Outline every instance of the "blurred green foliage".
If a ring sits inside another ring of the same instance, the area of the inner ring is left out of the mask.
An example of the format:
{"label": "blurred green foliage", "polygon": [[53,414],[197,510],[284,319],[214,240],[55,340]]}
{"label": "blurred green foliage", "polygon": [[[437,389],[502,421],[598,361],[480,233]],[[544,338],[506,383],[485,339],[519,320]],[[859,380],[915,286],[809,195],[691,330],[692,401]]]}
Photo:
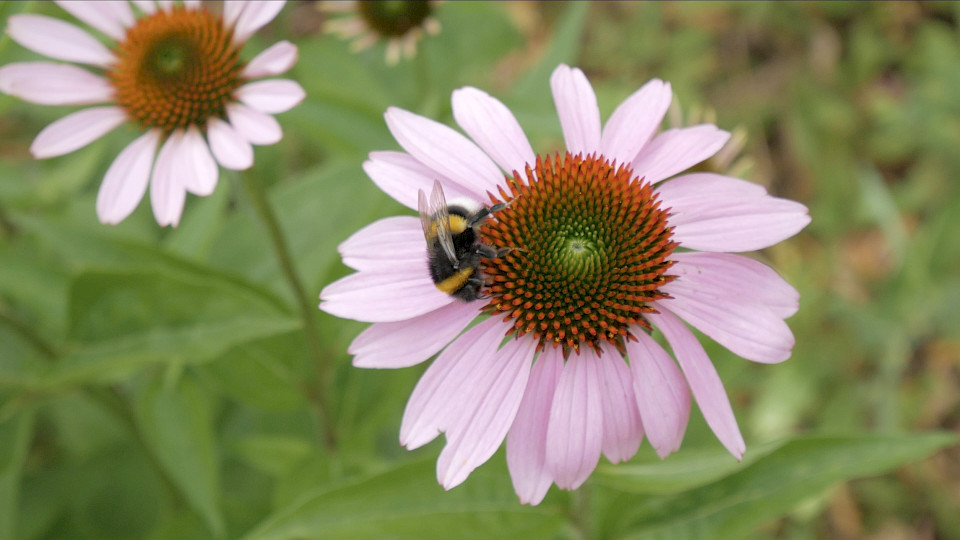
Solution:
{"label": "blurred green foliage", "polygon": [[[960,455],[949,432],[960,428],[960,145],[960,3],[865,3],[851,2],[508,3],[447,1],[435,11],[443,31],[422,41],[416,59],[387,68],[381,44],[359,54],[319,30],[322,16],[311,2],[292,3],[243,50],[248,57],[280,38],[296,42],[301,56],[291,75],[307,89],[307,101],[279,118],[286,135],[279,145],[258,148],[249,178],[266,186],[312,304],[323,285],[345,274],[335,247],[355,230],[379,217],[408,212],[379,191],[360,169],[367,152],[397,148],[381,118],[387,106],[398,106],[451,123],[449,92],[465,84],[484,88],[511,106],[537,150],[554,150],[562,141],[546,79],[559,62],[583,67],[597,91],[604,116],[650,77],[670,80],[684,113],[711,106],[722,129],[746,128],[750,179],[810,206],[813,222],[801,235],[760,254],[801,291],[801,311],[789,321],[798,341],[792,359],[778,366],[753,366],[705,339],[728,390],[749,446],[743,465],[728,458],[695,412],[682,450],[661,463],[647,445],[630,464],[600,467],[584,491],[552,492],[538,508],[518,505],[500,453],[450,493],[436,485],[433,467],[441,442],[408,453],[395,442],[404,403],[423,368],[389,371],[353,369],[345,347],[364,325],[317,313],[323,358],[336,366],[331,395],[337,449],[325,444],[302,319],[265,230],[237,174],[223,172],[214,196],[188,199],[182,224],[175,230],[157,228],[147,204],[116,228],[97,224],[93,201],[104,171],[133,133],[124,128],[64,158],[34,162],[27,151],[32,137],[66,110],[0,98],[0,539],[323,538],[960,538]],[[53,4],[4,2],[0,16],[27,11],[69,18]],[[0,40],[0,64],[38,59],[5,37]]]}

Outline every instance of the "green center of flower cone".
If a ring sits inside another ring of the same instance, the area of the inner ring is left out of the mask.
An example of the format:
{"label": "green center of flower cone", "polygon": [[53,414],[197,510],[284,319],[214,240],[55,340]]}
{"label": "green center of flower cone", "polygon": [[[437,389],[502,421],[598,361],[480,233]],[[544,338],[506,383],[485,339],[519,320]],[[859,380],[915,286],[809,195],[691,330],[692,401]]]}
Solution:
{"label": "green center of flower cone", "polygon": [[131,119],[145,128],[159,128],[166,132],[194,125],[203,128],[209,118],[225,118],[225,106],[233,100],[233,93],[242,83],[240,75],[244,65],[239,56],[239,48],[232,43],[232,31],[224,27],[222,19],[203,8],[194,10],[178,6],[169,11],[161,10],[139,19],[118,45],[118,62],[108,70],[107,75],[114,87],[116,103],[126,110]]}
{"label": "green center of flower cone", "polygon": [[642,315],[654,311],[649,302],[668,297],[659,289],[673,278],[664,274],[672,263],[666,259],[677,246],[667,225],[667,212],[661,208],[651,185],[634,176],[629,166],[615,166],[601,156],[573,156],[569,154],[538,159],[535,167],[507,178],[507,187],[500,190],[500,197],[490,197],[493,204],[509,200],[509,206],[484,223],[480,230],[483,241],[497,248],[512,248],[506,255],[485,261],[484,269],[490,301],[483,310],[512,324],[511,335],[533,334],[541,348],[551,343],[563,347],[566,355],[586,344],[600,352],[600,343],[607,340],[623,352],[625,339],[632,339],[631,326],[650,327]]}
{"label": "green center of flower cone", "polygon": [[373,30],[382,36],[389,37],[402,36],[412,29],[421,26],[431,13],[430,1],[425,0],[387,0],[383,1],[359,1],[359,12],[361,16]]}

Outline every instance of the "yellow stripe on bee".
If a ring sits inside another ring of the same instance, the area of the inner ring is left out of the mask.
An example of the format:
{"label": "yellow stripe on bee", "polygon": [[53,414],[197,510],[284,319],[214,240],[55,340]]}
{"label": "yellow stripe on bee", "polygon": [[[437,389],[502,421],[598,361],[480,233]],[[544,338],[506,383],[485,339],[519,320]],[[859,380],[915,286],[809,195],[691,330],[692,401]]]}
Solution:
{"label": "yellow stripe on bee", "polygon": [[449,277],[437,283],[436,286],[439,290],[447,294],[453,294],[465,286],[469,279],[474,274],[474,270],[471,266],[460,270]]}
{"label": "yellow stripe on bee", "polygon": [[[467,227],[467,221],[464,217],[454,214],[449,216],[448,220],[450,232],[453,236],[462,233]],[[437,234],[437,221],[432,221],[430,229],[430,238],[436,238]]]}

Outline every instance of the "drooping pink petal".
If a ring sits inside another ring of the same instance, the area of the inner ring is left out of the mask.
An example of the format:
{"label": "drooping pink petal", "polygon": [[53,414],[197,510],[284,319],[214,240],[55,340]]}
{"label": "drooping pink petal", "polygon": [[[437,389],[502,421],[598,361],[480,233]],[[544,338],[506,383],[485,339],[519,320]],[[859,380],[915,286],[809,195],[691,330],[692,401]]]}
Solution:
{"label": "drooping pink petal", "polygon": [[567,149],[572,154],[589,154],[599,150],[601,138],[601,127],[599,109],[594,91],[586,77],[580,69],[560,64],[553,72],[550,82],[553,97],[560,121]]}
{"label": "drooping pink petal", "polygon": [[447,419],[457,414],[462,406],[460,395],[476,376],[475,367],[493,357],[499,345],[504,332],[503,324],[495,319],[488,319],[470,329],[450,344],[427,369],[413,391],[405,409],[400,431],[400,443],[410,449],[417,448],[433,440],[446,426]]}
{"label": "drooping pink petal", "polygon": [[447,490],[463,482],[471,472],[490,458],[500,446],[513,422],[522,399],[530,371],[536,345],[535,339],[520,339],[510,340],[492,357],[484,361],[494,369],[480,371],[466,388],[462,397],[463,405],[457,408],[459,415],[447,419],[446,435],[447,443],[440,455],[437,464],[438,481]]}
{"label": "drooping pink petal", "polygon": [[174,6],[174,0],[155,0],[160,10],[166,11],[170,11]]}
{"label": "drooping pink petal", "polygon": [[114,54],[95,38],[84,30],[71,23],[43,15],[25,14],[9,16],[7,32],[16,42],[30,50],[54,59],[105,67],[116,60]]}
{"label": "drooping pink petal", "polygon": [[122,108],[109,106],[84,109],[70,114],[50,124],[39,133],[31,145],[30,150],[35,158],[40,159],[63,155],[83,147],[119,126],[126,121],[126,113]]}
{"label": "drooping pink petal", "polygon": [[562,349],[548,348],[541,352],[531,371],[524,394],[512,426],[507,435],[506,449],[508,466],[514,488],[522,504],[537,505],[543,500],[553,480],[546,464],[547,429],[555,391],[563,366]]}
{"label": "drooping pink petal", "polygon": [[669,312],[667,307],[656,301],[653,306],[660,310],[660,314],[646,314],[647,319],[661,331],[669,343],[688,383],[692,393],[707,423],[719,440],[736,459],[741,460],[746,448],[728,398],[716,370],[698,340],[682,322]]}
{"label": "drooping pink petal", "polygon": [[112,101],[113,88],[107,80],[77,66],[44,62],[24,62],[8,64],[0,68],[0,91],[32,103],[44,105],[84,105],[97,104]]}
{"label": "drooping pink petal", "polygon": [[633,172],[651,183],[655,183],[681,172],[709,158],[718,152],[729,139],[730,134],[709,123],[695,126],[667,130],[659,134],[643,147],[633,161]]}
{"label": "drooping pink petal", "polygon": [[153,0],[131,0],[133,4],[139,8],[143,14],[147,15],[152,14],[156,12],[157,8],[156,2]]}
{"label": "drooping pink petal", "polygon": [[188,9],[194,10],[198,8],[202,5],[202,0],[182,0],[184,6]]}
{"label": "drooping pink petal", "polygon": [[288,111],[300,103],[305,97],[305,92],[298,82],[286,79],[268,79],[245,84],[238,89],[235,94],[237,99],[248,106],[262,113],[276,114]]}
{"label": "drooping pink petal", "polygon": [[132,26],[135,22],[135,17],[129,3],[125,1],[98,1],[94,2],[58,0],[54,3],[81,21],[102,32],[115,40],[121,40],[125,37],[126,29]]}
{"label": "drooping pink petal", "polygon": [[432,120],[395,107],[390,107],[384,115],[389,129],[402,148],[427,167],[465,187],[471,188],[480,193],[488,191],[496,193],[496,186],[503,182],[503,174],[497,166],[483,151],[467,138],[451,128]]}
{"label": "drooping pink petal", "polygon": [[253,145],[270,145],[279,142],[283,135],[279,122],[272,116],[255,110],[238,103],[231,103],[226,106],[226,111],[229,122],[240,135]]}
{"label": "drooping pink petal", "polygon": [[228,123],[217,118],[210,118],[207,124],[207,135],[210,149],[219,164],[227,169],[242,170],[250,168],[253,164],[253,150],[249,142],[243,137]]}
{"label": "drooping pink petal", "polygon": [[452,107],[455,120],[466,133],[507,173],[517,171],[523,175],[526,164],[535,165],[535,155],[524,132],[512,113],[503,103],[477,88],[466,87],[454,91],[452,95]]}
{"label": "drooping pink petal", "polygon": [[723,252],[742,252],[763,249],[792,236],[804,228],[811,220],[805,205],[789,200],[770,196],[762,186],[738,179],[711,173],[692,173],[675,178],[657,187],[663,207],[673,209],[668,223],[675,228],[672,236],[685,247],[702,251]]}
{"label": "drooping pink petal", "polygon": [[660,458],[665,458],[671,453],[679,449],[688,423],[691,404],[690,393],[687,383],[672,357],[643,330],[633,332],[638,341],[626,341],[627,353],[633,373],[634,392],[642,423],[648,439]]}
{"label": "drooping pink petal", "polygon": [[601,455],[603,434],[602,403],[602,390],[598,357],[592,349],[584,347],[579,355],[573,354],[567,359],[560,376],[553,401],[547,430],[546,465],[556,484],[562,489],[575,489],[581,485],[595,468]]}
{"label": "drooping pink petal", "polygon": [[348,353],[354,355],[353,362],[354,367],[389,369],[408,367],[420,363],[438,352],[465,329],[468,324],[479,314],[478,307],[459,302],[453,302],[434,311],[406,320],[394,322],[374,323],[358,335],[348,348]]}
{"label": "drooping pink petal", "polygon": [[609,160],[615,160],[618,165],[632,163],[640,151],[656,132],[659,127],[672,99],[671,85],[658,79],[653,79],[631,95],[619,105],[608,120],[603,129],[600,145],[600,152]]}
{"label": "drooping pink petal", "polygon": [[763,305],[741,301],[739,297],[724,290],[714,288],[690,279],[674,281],[661,289],[674,297],[661,300],[671,311],[702,332],[733,352],[747,359],[764,363],[777,363],[789,358],[794,342],[794,337],[783,319]]}
{"label": "drooping pink petal", "polygon": [[450,200],[459,197],[466,197],[475,200],[483,200],[483,195],[479,190],[462,187],[421,163],[415,157],[403,152],[382,151],[370,153],[370,159],[363,163],[364,170],[377,186],[394,199],[411,209],[418,210],[418,191],[422,190],[426,193],[431,193],[434,180],[440,180],[446,197]]}
{"label": "drooping pink petal", "polygon": [[212,194],[217,184],[219,169],[211,154],[208,146],[197,126],[191,125],[186,131],[175,156],[177,172],[182,184],[186,190],[199,196],[206,196]]}
{"label": "drooping pink petal", "polygon": [[233,39],[235,43],[240,43],[245,41],[252,34],[274,19],[279,13],[285,5],[285,1],[270,1],[268,2],[249,2],[239,15],[236,21]]}
{"label": "drooping pink petal", "polygon": [[696,286],[709,290],[720,290],[738,298],[742,302],[758,304],[766,307],[779,317],[788,318],[795,314],[799,306],[799,293],[775,271],[764,263],[741,255],[722,253],[681,252],[672,254],[669,258],[675,262],[668,273],[679,277],[677,281],[686,282],[696,282]]}
{"label": "drooping pink petal", "polygon": [[610,462],[615,464],[629,459],[636,454],[643,438],[643,430],[633,387],[633,375],[619,352],[610,344],[604,343],[603,348],[604,354],[598,358],[599,366],[603,428],[602,451]]}
{"label": "drooping pink petal", "polygon": [[255,56],[246,66],[242,72],[241,77],[248,79],[279,75],[286,72],[296,63],[298,55],[297,47],[288,41],[284,40],[276,43]]}
{"label": "drooping pink petal", "polygon": [[160,135],[159,130],[150,130],[136,139],[120,152],[108,169],[98,192],[96,207],[99,220],[105,224],[118,224],[131,214],[142,199],[146,191]]}
{"label": "drooping pink petal", "polygon": [[453,297],[438,290],[430,278],[425,259],[420,271],[416,273],[403,272],[389,273],[358,272],[347,276],[325,287],[320,296],[321,300],[320,309],[338,317],[370,322],[389,322],[400,321],[421,315],[443,307],[456,300]]}
{"label": "drooping pink petal", "polygon": [[427,255],[426,243],[420,220],[412,216],[395,216],[379,220],[359,230],[338,246],[344,264],[357,270],[373,270],[391,268],[395,260],[411,261],[424,260]]}
{"label": "drooping pink petal", "polygon": [[179,174],[178,159],[178,153],[183,140],[183,130],[175,130],[167,139],[158,153],[150,183],[150,193],[151,205],[158,224],[162,226],[177,226],[181,216],[185,199],[185,191]]}

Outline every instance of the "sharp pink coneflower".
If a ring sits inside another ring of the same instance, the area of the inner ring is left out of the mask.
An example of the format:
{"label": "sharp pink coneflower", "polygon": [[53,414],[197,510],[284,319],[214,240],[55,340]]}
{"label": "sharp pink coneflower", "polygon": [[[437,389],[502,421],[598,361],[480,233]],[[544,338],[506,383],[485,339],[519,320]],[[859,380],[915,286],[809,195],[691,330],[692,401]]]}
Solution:
{"label": "sharp pink coneflower", "polygon": [[179,224],[187,191],[199,196],[212,194],[218,179],[218,165],[239,171],[253,164],[253,145],[272,145],[282,138],[281,128],[272,115],[289,110],[303,100],[304,92],[298,83],[286,79],[250,80],[282,74],[293,66],[298,55],[295,45],[282,40],[245,63],[239,54],[247,38],[277,15],[285,2],[224,2],[222,14],[213,12],[200,1],[168,2],[140,1],[57,1],[58,6],[113,41],[108,45],[74,24],[46,16],[30,14],[13,15],[8,20],[7,34],[26,48],[56,60],[84,65],[47,62],[15,63],[0,67],[0,91],[31,102],[46,105],[99,105],[72,113],[42,129],[29,149],[36,158],[49,158],[78,150],[127,121],[145,131],[119,154],[107,171],[99,190],[96,207],[101,223],[119,224],[137,207],[149,186],[153,212],[160,226]]}
{"label": "sharp pink coneflower", "polygon": [[[594,470],[602,453],[614,464],[634,456],[645,434],[661,458],[680,448],[693,398],[721,443],[739,460],[746,448],[715,366],[684,321],[742,357],[767,364],[788,359],[795,341],[784,320],[798,309],[798,293],[766,265],[736,253],[765,248],[797,233],[810,221],[804,205],[769,195],[760,185],[713,173],[678,174],[717,153],[730,134],[708,124],[657,132],[672,98],[670,84],[654,79],[625,100],[602,127],[594,91],[581,71],[561,64],[552,75],[551,86],[565,140],[565,154],[536,155],[516,119],[501,102],[474,87],[457,90],[452,95],[453,117],[470,138],[434,121],[394,107],[386,112],[387,125],[405,152],[374,152],[363,168],[381,189],[410,208],[417,208],[419,190],[429,193],[436,179],[448,196],[510,204],[477,227],[483,242],[506,253],[482,262],[486,298],[464,303],[437,289],[428,272],[425,240],[420,221],[414,215],[382,219],[356,233],[339,247],[345,264],[358,271],[324,288],[321,308],[334,315],[374,323],[349,346],[357,367],[396,368],[414,365],[440,353],[416,386],[403,415],[400,442],[414,449],[445,433],[446,443],[437,463],[438,480],[447,489],[460,484],[506,440],[508,467],[521,502],[539,504],[552,483],[563,489],[577,489]],[[668,342],[672,355],[648,334],[656,327]]]}

